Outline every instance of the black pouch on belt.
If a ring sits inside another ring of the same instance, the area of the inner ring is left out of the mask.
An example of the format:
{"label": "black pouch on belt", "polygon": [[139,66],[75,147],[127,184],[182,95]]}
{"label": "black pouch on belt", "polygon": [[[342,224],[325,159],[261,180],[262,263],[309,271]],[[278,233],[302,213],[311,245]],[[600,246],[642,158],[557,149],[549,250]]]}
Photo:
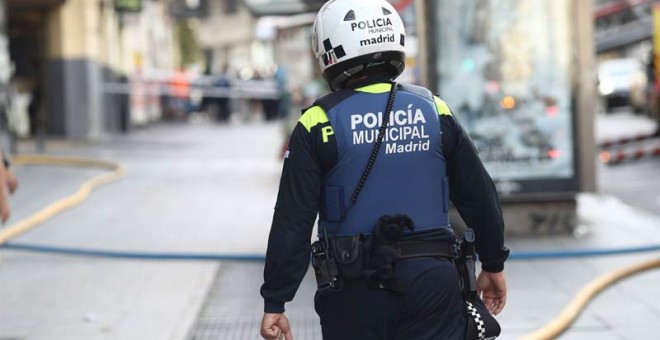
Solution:
{"label": "black pouch on belt", "polygon": [[343,278],[349,280],[361,279],[364,265],[364,259],[363,252],[361,248],[362,242],[362,235],[356,235],[352,237],[345,237],[332,239],[331,244],[336,261]]}
{"label": "black pouch on belt", "polygon": [[403,234],[404,228],[414,231],[414,223],[407,215],[395,215],[393,216],[385,215],[380,217],[375,226],[372,235],[365,244],[365,252],[369,252],[365,276],[369,281],[382,283],[394,277],[394,267],[399,255],[397,244]]}

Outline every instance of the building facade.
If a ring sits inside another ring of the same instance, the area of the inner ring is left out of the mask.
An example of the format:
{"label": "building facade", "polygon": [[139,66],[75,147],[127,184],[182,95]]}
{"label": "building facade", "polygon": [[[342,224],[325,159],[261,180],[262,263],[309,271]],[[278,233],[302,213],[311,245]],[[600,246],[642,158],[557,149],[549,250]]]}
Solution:
{"label": "building facade", "polygon": [[653,25],[652,7],[657,1],[651,0],[596,0],[594,6],[593,17],[595,29],[595,40],[596,50],[601,60],[620,58],[633,58],[645,60],[652,47]]}
{"label": "building facade", "polygon": [[[39,133],[76,140],[96,140],[105,135],[128,130],[131,126],[145,123],[157,117],[157,102],[150,98],[136,99],[136,92],[130,82],[134,78],[148,79],[161,70],[172,69],[175,64],[174,41],[166,2],[153,0],[131,1],[95,0],[5,0],[7,36],[12,68],[11,85],[17,92],[29,94],[30,102],[28,112],[31,135]],[[139,4],[128,12],[121,5],[131,3]],[[146,112],[150,106],[152,112]]]}
{"label": "building facade", "polygon": [[256,19],[242,1],[232,0],[220,0],[208,2],[208,16],[199,19],[199,40],[205,52],[207,70],[211,73],[219,73],[226,66],[236,70],[246,67],[253,67],[253,53],[255,38]]}

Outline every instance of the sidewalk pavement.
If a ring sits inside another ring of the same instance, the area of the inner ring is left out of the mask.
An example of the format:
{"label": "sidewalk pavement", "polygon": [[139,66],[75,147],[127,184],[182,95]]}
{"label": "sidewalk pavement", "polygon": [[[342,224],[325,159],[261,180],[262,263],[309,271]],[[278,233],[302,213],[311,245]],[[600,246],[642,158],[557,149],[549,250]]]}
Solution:
{"label": "sidewalk pavement", "polygon": [[[254,122],[220,126],[199,122],[186,124],[159,124],[93,145],[73,145],[66,143],[49,146],[49,153],[98,158],[120,162],[126,166],[126,177],[98,190],[82,205],[57,216],[37,229],[16,239],[14,243],[26,243],[111,250],[245,254],[264,253],[281,169],[279,155],[282,139],[279,124]],[[121,260],[48,255],[2,250],[0,254],[0,339],[60,340],[121,339],[256,339],[263,306],[258,291],[262,281],[260,263],[195,261],[189,262]],[[587,282],[607,272],[660,254],[656,252],[624,256],[534,261],[509,261],[506,266],[509,294],[507,307],[499,318],[504,329],[501,339],[516,339],[550,321]],[[623,247],[660,243],[660,217],[631,208],[613,197],[600,195],[581,195],[578,204],[581,227],[577,234],[507,239],[512,251],[559,249]],[[660,280],[660,271],[651,271],[622,282],[599,296],[561,339],[649,339],[657,337],[655,325],[660,318],[660,292],[655,288]],[[99,171],[45,167],[16,167],[21,187],[12,200],[14,210],[11,224],[35,212],[47,203],[75,191],[81,183]],[[318,321],[311,304],[315,285],[309,272],[296,298],[287,308],[297,340],[320,339]]]}

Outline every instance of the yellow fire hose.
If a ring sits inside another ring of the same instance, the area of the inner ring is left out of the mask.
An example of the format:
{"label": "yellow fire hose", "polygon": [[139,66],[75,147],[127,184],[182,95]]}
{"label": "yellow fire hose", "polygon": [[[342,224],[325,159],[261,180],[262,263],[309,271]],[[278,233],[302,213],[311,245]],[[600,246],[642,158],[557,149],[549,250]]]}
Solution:
{"label": "yellow fire hose", "polygon": [[543,327],[530,334],[526,335],[522,340],[541,340],[554,339],[564,332],[576,319],[593,298],[608,287],[623,279],[645,271],[660,267],[660,258],[650,260],[629,266],[623,268],[603,275],[592,281],[583,288],[564,309],[561,313],[550,322]]}
{"label": "yellow fire hose", "polygon": [[43,155],[20,155],[12,157],[12,164],[21,165],[48,165],[77,167],[96,168],[110,170],[110,172],[99,175],[83,183],[77,192],[54,202],[34,214],[7,227],[0,230],[0,245],[33,229],[43,222],[64,211],[70,209],[83,202],[95,188],[116,180],[122,177],[124,173],[124,169],[121,165],[110,162],[80,158],[66,157],[59,157]]}
{"label": "yellow fire hose", "polygon": [[[94,189],[121,178],[124,174],[124,170],[121,165],[111,162],[79,158],[38,155],[20,155],[12,158],[12,163],[19,165],[49,165],[94,168],[106,169],[111,172],[99,175],[83,183],[77,192],[71,195],[52,203],[33,215],[5,228],[0,231],[0,245],[29,231],[52,217],[81,203],[86,199]],[[575,320],[594,297],[611,285],[623,279],[644,271],[660,267],[660,258],[658,258],[620,269],[606,274],[591,282],[580,291],[558,316],[545,326],[530,334],[526,335],[523,339],[528,340],[554,339],[565,331]]]}

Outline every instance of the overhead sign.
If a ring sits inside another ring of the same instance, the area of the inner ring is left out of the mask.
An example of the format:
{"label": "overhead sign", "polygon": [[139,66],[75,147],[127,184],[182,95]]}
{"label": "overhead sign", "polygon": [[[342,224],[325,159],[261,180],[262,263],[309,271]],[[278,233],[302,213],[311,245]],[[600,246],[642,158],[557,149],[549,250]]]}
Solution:
{"label": "overhead sign", "polygon": [[142,0],[114,0],[114,6],[116,11],[119,12],[138,12],[142,10]]}

